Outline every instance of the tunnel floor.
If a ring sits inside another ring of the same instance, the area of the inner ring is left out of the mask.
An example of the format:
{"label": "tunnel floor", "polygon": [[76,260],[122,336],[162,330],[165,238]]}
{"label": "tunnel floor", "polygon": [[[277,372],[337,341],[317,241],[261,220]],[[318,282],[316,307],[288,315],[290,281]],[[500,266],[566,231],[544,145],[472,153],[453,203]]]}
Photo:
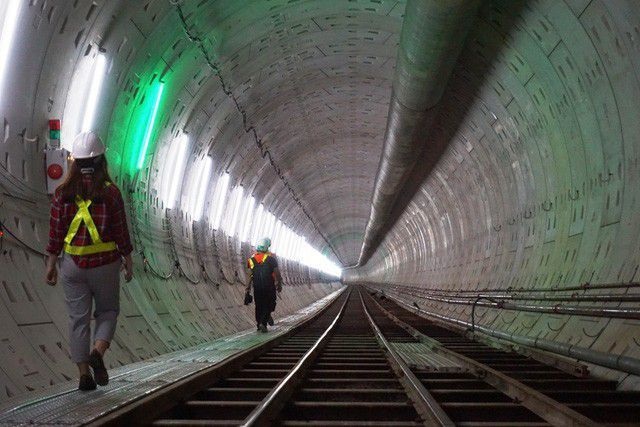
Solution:
{"label": "tunnel floor", "polygon": [[276,319],[277,323],[269,334],[256,334],[254,329],[244,331],[184,350],[165,354],[151,359],[131,364],[112,370],[110,385],[88,393],[78,391],[76,380],[54,386],[41,391],[14,398],[3,403],[0,407],[0,425],[47,424],[58,424],[73,425],[89,423],[99,416],[149,393],[156,391],[173,382],[215,365],[237,353],[270,340],[282,334],[307,317],[311,316],[339,295],[339,290],[283,319]]}
{"label": "tunnel floor", "polygon": [[166,425],[325,425],[411,426],[416,425],[501,426],[587,425],[635,425],[640,413],[640,392],[617,390],[616,382],[592,377],[585,373],[566,371],[512,351],[494,348],[419,316],[376,291],[359,286],[351,286],[337,291],[295,314],[280,320],[270,334],[246,331],[199,346],[113,370],[111,385],[96,392],[78,392],[71,383],[52,388],[26,398],[14,399],[1,407],[0,425],[38,424],[95,425],[149,424]]}

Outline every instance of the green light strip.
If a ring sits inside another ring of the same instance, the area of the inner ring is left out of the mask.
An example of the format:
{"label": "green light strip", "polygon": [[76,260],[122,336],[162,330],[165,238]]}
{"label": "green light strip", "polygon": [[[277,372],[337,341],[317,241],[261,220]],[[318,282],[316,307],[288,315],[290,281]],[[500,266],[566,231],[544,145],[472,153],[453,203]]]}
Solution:
{"label": "green light strip", "polygon": [[156,95],[152,112],[149,118],[144,136],[143,143],[138,157],[137,166],[136,164],[138,170],[142,168],[150,142],[153,129],[156,119],[159,107],[160,102],[164,87],[164,83],[159,83],[158,89]]}

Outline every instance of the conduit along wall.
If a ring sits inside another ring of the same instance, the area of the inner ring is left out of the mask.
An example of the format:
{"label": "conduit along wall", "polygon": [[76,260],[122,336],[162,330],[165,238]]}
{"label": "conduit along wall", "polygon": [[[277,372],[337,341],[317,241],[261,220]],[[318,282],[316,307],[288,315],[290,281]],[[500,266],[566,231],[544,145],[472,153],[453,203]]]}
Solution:
{"label": "conduit along wall", "polygon": [[[568,351],[571,358],[587,358],[582,350],[611,355],[608,360],[640,360],[637,285],[640,261],[639,176],[638,158],[640,129],[634,113],[640,100],[638,44],[632,36],[640,26],[639,4],[632,2],[612,3],[598,0],[590,2],[528,2],[519,10],[516,2],[497,2],[481,8],[477,25],[471,30],[440,105],[439,128],[433,138],[453,138],[437,167],[419,184],[417,192],[366,267],[345,271],[348,281],[375,282],[380,289],[397,286],[409,303],[458,322],[470,322],[474,300],[482,294],[495,300],[481,299],[476,306],[476,325],[499,334],[514,334],[530,342],[553,342],[554,351]],[[608,361],[591,359],[593,373],[620,380],[622,387],[638,389],[637,371],[619,365],[615,371],[597,365],[616,367]],[[462,122],[453,119],[462,105],[467,106]],[[500,52],[488,67],[490,52]],[[600,289],[605,283],[623,286]]]}
{"label": "conduit along wall", "polygon": [[439,148],[434,147],[429,134],[438,113],[437,107],[470,28],[475,19],[480,0],[457,0],[453,1],[431,0],[409,0],[406,6],[391,97],[382,153],[374,187],[370,213],[359,258],[358,265],[365,265],[378,246],[386,231],[393,225],[392,213],[394,205],[418,159],[418,154],[424,151],[435,153]]}

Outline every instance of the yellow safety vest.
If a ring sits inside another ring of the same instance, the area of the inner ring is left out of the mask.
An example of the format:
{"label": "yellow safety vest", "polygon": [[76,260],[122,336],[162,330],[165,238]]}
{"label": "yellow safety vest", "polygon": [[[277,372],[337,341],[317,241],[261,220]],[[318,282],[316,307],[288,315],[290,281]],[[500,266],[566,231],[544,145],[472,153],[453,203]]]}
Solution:
{"label": "yellow safety vest", "polygon": [[[66,236],[64,240],[64,251],[71,255],[81,256],[113,251],[117,249],[116,243],[112,241],[108,242],[103,242],[100,237],[98,230],[91,216],[89,210],[92,200],[83,200],[80,196],[76,195],[75,202],[78,208],[78,210],[71,222]],[[81,246],[72,245],[72,242],[76,235],[82,222],[84,222],[93,243],[89,245]],[[110,182],[105,185],[110,185]]]}
{"label": "yellow safety vest", "polygon": [[[248,261],[249,267],[252,271],[254,267],[253,257],[250,257]],[[262,258],[262,263],[264,263],[270,254],[271,253],[265,253],[264,256],[263,260]]]}

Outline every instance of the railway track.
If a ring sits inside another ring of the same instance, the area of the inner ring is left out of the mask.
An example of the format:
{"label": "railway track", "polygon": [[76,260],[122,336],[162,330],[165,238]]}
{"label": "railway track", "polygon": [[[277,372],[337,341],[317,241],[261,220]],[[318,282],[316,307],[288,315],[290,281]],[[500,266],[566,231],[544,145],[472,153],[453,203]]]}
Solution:
{"label": "railway track", "polygon": [[[327,309],[304,327],[289,336],[221,367],[222,372],[214,371],[199,375],[175,389],[149,397],[132,411],[121,408],[95,425],[141,425],[168,426],[213,425],[224,426],[277,424],[282,425],[324,425],[416,426],[431,422],[444,414],[433,402],[424,402],[429,396],[418,380],[396,355],[381,343],[364,310],[359,290],[348,290]],[[435,405],[435,411],[428,406]]]}
{"label": "railway track", "polygon": [[[572,415],[578,414],[584,418],[574,418],[576,424],[606,425],[617,426],[640,426],[640,392],[616,390],[617,382],[598,379],[582,374],[572,374],[518,353],[500,350],[471,339],[460,333],[432,322],[400,306],[396,302],[386,299],[376,299],[375,303],[388,316],[412,336],[417,338],[428,337],[439,342],[445,353],[458,358],[469,372],[459,374],[459,379],[433,373],[417,373],[425,386],[445,411],[456,421],[465,415],[465,408],[475,407],[467,402],[477,403],[482,395],[486,406],[496,409],[494,402],[504,397],[485,389],[487,383],[495,383],[503,392],[511,389],[511,399],[523,401],[527,394],[513,393],[514,388],[521,386],[530,393],[535,393],[537,398],[548,397],[554,401],[554,408],[546,408],[557,414],[563,412]],[[530,405],[536,408],[537,412],[544,412],[544,402],[534,402]],[[552,424],[565,424],[566,419],[560,418]],[[480,414],[469,414],[471,418],[480,419]],[[485,384],[479,384],[479,376]]]}
{"label": "railway track", "polygon": [[[285,336],[239,355],[215,369],[201,373],[146,398],[129,408],[125,407],[98,421],[95,425],[140,425],[171,426],[212,425],[223,426],[252,425],[315,426],[406,426],[429,425],[480,427],[488,426],[598,425],[603,422],[633,425],[639,411],[640,392],[617,392],[613,382],[576,377],[515,353],[504,353],[434,324],[387,300],[375,300],[358,286],[349,289],[314,319]],[[395,349],[399,345],[425,342],[425,336],[431,337],[432,351],[454,360],[459,368],[453,371],[409,367]]]}

